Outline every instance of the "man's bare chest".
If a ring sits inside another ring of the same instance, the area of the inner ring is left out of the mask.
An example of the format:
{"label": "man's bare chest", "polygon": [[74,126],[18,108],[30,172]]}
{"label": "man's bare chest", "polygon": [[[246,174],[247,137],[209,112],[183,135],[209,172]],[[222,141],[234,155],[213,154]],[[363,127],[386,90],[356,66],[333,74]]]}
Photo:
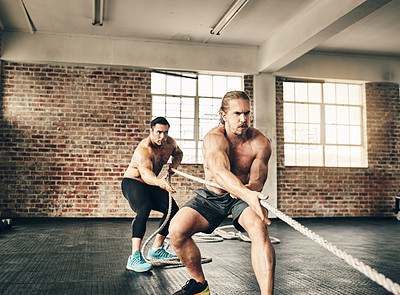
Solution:
{"label": "man's bare chest", "polygon": [[231,167],[231,171],[237,175],[245,175],[249,173],[253,161],[256,155],[255,151],[248,145],[247,145],[239,147],[231,148],[228,155],[230,162]]}

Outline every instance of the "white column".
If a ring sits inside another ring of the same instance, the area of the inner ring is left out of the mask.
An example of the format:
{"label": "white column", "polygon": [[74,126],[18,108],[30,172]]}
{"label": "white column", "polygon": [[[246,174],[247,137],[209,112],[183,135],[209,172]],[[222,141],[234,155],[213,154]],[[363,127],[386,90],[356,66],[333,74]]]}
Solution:
{"label": "white column", "polygon": [[[268,178],[265,184],[262,192],[269,195],[269,203],[276,208],[277,206],[277,168],[276,135],[276,99],[275,76],[267,73],[261,73],[254,76],[254,126],[259,130],[271,141],[272,153],[269,163]],[[274,214],[269,217],[276,217]]]}

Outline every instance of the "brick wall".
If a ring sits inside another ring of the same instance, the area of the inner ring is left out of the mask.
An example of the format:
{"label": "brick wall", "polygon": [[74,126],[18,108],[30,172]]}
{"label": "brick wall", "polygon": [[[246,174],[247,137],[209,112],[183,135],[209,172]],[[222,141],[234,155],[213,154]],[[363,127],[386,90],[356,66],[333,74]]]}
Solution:
{"label": "brick wall", "polygon": [[[113,217],[134,216],[120,190],[120,181],[138,142],[147,135],[151,118],[150,72],[125,68],[71,66],[4,62],[2,75],[0,105],[0,210],[10,216]],[[398,84],[371,83],[366,85],[367,104],[369,164],[369,169],[339,168],[306,168],[284,167],[283,157],[282,78],[277,78],[277,87],[278,208],[293,217],[338,216],[363,216],[390,215],[399,186],[399,142],[400,133],[399,120],[400,106]],[[172,181],[177,192],[174,196],[180,206],[193,196],[193,189],[203,186],[175,174]],[[179,169],[192,175],[204,178],[202,165],[182,165]],[[245,90],[253,99],[253,76],[245,76]]]}
{"label": "brick wall", "polygon": [[244,90],[248,95],[250,99],[251,106],[250,123],[251,126],[254,126],[254,102],[253,97],[254,99],[253,86],[253,75],[245,75],[244,78]]}
{"label": "brick wall", "polygon": [[283,78],[277,78],[276,86],[277,94],[276,100],[277,104],[277,146],[278,168],[278,208],[290,216],[299,217],[352,216],[380,216],[393,215],[394,197],[399,193],[400,177],[399,171],[400,148],[398,140],[400,136],[400,115],[399,85],[394,84],[371,83],[366,85],[366,99],[368,139],[368,159],[369,165],[368,169],[345,168],[320,168],[298,167],[284,167],[283,135],[283,91],[282,87]]}

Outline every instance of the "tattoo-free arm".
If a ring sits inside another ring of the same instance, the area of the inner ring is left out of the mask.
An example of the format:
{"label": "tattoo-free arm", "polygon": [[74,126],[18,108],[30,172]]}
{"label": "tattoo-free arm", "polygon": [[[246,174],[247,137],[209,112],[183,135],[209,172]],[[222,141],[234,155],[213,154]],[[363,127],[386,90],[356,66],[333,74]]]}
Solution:
{"label": "tattoo-free arm", "polygon": [[136,152],[138,169],[141,177],[144,182],[150,185],[158,186],[163,189],[169,192],[174,193],[175,191],[168,183],[167,179],[167,175],[164,177],[159,179],[155,174],[153,171],[153,164],[151,160],[151,156],[150,154],[146,149],[142,148],[138,148]]}
{"label": "tattoo-free arm", "polygon": [[265,138],[261,140],[261,144],[259,148],[257,148],[258,152],[251,166],[248,184],[245,185],[250,189],[261,192],[264,186],[265,181],[267,180],[268,174],[268,164],[271,154],[271,146],[269,140]]}

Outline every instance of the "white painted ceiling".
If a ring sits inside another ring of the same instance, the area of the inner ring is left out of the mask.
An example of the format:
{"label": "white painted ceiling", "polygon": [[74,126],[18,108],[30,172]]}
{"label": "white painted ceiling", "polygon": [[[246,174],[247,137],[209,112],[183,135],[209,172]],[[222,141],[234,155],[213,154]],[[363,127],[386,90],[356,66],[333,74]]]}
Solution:
{"label": "white painted ceiling", "polygon": [[[339,10],[350,2],[362,3],[366,6],[377,6],[359,17],[353,16],[360,12],[345,12],[350,21],[341,21],[337,15],[332,21],[340,24],[321,28],[320,36],[325,34],[326,38],[318,38],[318,42],[306,50],[322,51],[356,55],[372,55],[380,57],[400,57],[400,0],[254,0],[250,0],[234,19],[218,36],[210,34],[210,30],[235,1],[231,0],[104,0],[104,22],[102,26],[92,24],[92,0],[0,0],[0,25],[5,32],[30,32],[23,6],[24,3],[34,29],[33,34],[59,34],[79,36],[101,36],[107,38],[120,38],[163,41],[173,43],[188,43],[210,45],[261,47],[272,36],[282,33],[278,39],[292,38],[293,23],[302,18],[314,6],[323,4]],[[313,15],[316,28],[330,16],[330,11]]]}

